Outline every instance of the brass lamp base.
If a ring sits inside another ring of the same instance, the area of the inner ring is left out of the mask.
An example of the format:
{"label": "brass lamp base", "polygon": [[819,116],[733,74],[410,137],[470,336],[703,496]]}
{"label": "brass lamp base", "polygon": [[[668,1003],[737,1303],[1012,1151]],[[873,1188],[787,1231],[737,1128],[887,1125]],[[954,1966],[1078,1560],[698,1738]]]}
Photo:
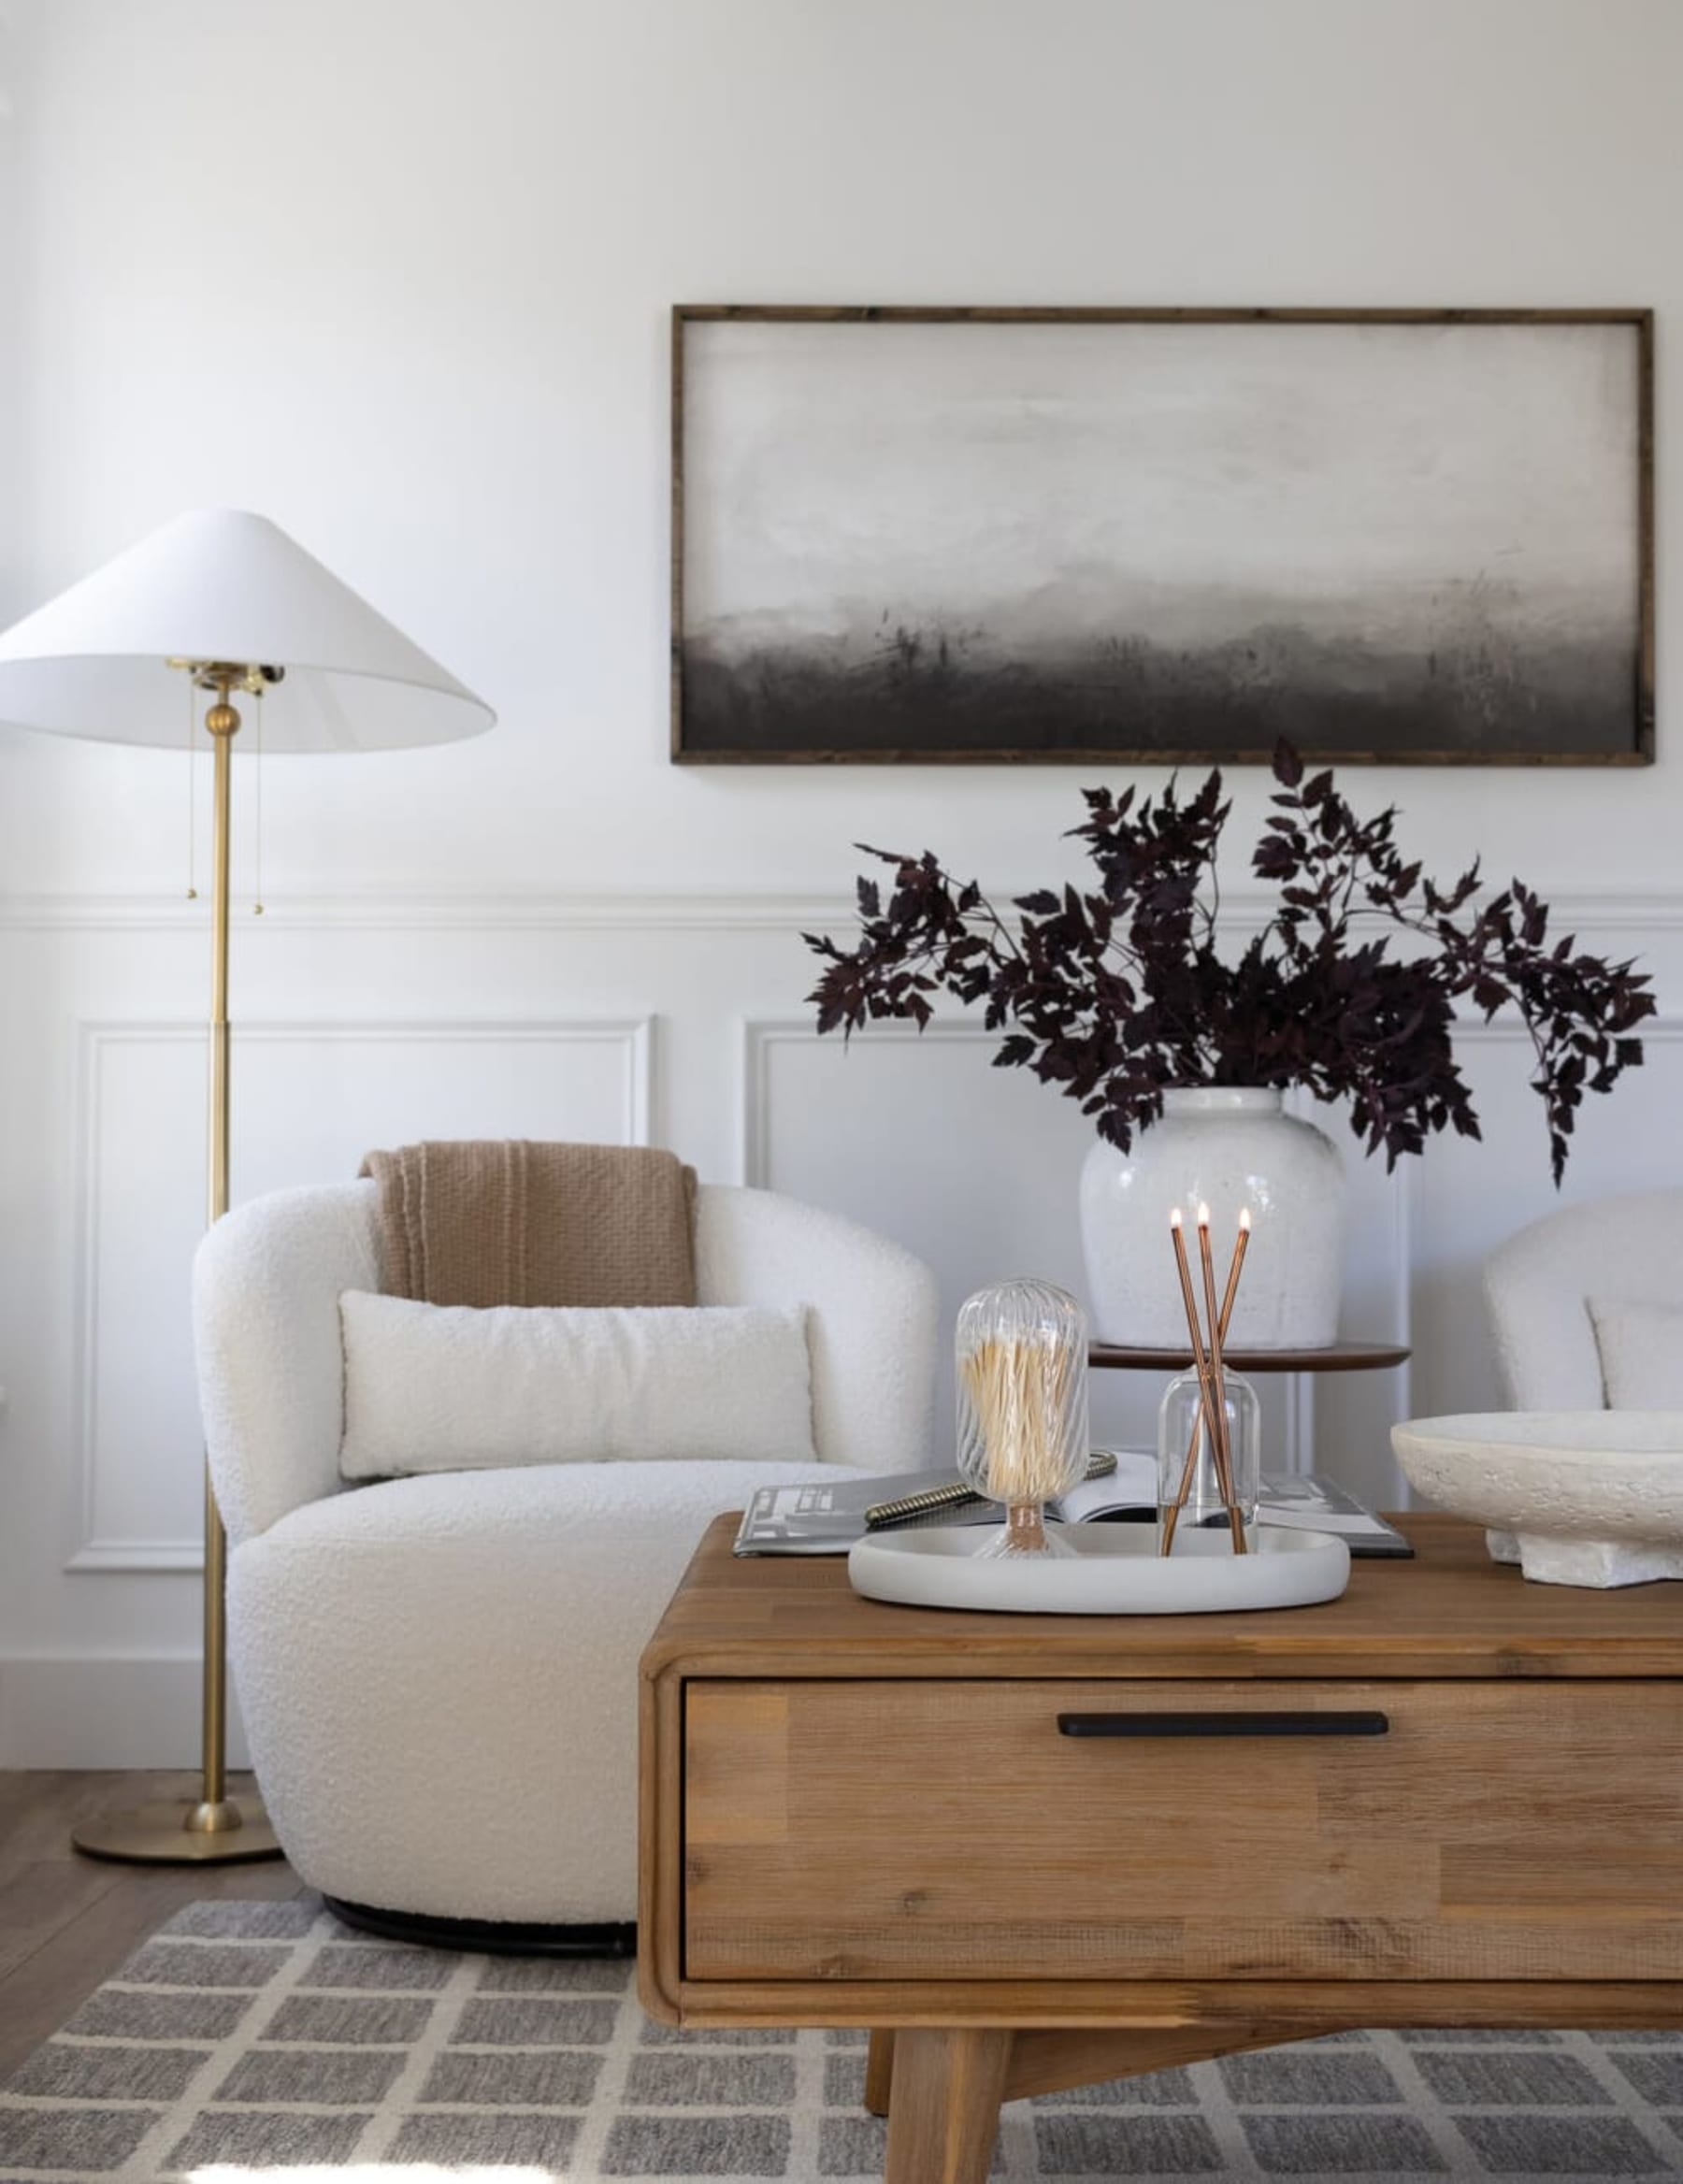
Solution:
{"label": "brass lamp base", "polygon": [[211,1807],[191,1800],[160,1801],[98,1818],[73,1831],[74,1847],[89,1856],[116,1861],[147,1864],[210,1865],[248,1861],[281,1856],[281,1848],[259,1799],[229,1798]]}

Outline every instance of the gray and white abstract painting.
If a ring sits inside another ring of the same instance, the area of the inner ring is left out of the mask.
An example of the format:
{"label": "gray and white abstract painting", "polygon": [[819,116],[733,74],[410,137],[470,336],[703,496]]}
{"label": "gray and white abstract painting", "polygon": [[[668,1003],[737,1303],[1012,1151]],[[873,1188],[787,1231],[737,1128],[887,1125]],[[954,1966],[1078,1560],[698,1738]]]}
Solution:
{"label": "gray and white abstract painting", "polygon": [[682,315],[677,755],[687,758],[1267,757],[1281,734],[1311,753],[1350,758],[1610,760],[1645,754],[1651,715],[1645,643],[1642,314],[1585,321],[1164,320],[826,320]]}

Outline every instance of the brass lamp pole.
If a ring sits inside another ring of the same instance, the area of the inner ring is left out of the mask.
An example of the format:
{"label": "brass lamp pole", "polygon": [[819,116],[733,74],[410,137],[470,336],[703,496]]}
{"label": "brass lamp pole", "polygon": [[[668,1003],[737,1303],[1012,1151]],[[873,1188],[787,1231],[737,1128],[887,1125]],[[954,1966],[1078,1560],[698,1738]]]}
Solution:
{"label": "brass lamp pole", "polygon": [[[435,744],[480,733],[495,723],[491,710],[269,520],[225,509],[182,515],[0,635],[0,722],[59,735],[180,750],[180,711],[165,703],[165,662],[214,697],[204,719],[215,757],[208,1215],[212,1226],[228,1212],[230,1194],[229,923],[233,748],[241,722],[235,694],[256,696],[285,679],[286,693],[262,740],[269,751],[326,755]],[[281,1846],[258,1801],[228,1797],[226,1778],[226,1536],[209,1473],[205,1497],[201,1779],[197,1798],[146,1805],[79,1827],[76,1847],[96,1857],[141,1863],[213,1864],[279,1856]]]}
{"label": "brass lamp pole", "polygon": [[[139,1863],[224,1863],[279,1857],[282,1849],[258,1799],[229,1797],[226,1783],[226,1534],[207,1469],[205,1494],[200,1794],[195,1802],[162,1801],[102,1817],[72,1831],[75,1847],[94,1857]],[[204,722],[213,751],[213,837],[211,906],[210,1101],[207,1217],[211,1227],[227,1212],[230,1201],[230,1025],[228,1006],[233,740],[242,723],[230,697],[237,688],[257,697],[283,669],[171,658],[168,666],[187,671],[197,687],[215,694]]]}

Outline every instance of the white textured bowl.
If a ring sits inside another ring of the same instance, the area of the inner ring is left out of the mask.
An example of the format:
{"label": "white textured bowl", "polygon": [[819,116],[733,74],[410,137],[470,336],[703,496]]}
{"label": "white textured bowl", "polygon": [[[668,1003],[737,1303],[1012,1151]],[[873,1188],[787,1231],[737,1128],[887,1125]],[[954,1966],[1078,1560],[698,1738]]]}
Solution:
{"label": "white textured bowl", "polygon": [[1472,1414],[1402,1422],[1391,1429],[1394,1452],[1412,1487],[1432,1502],[1487,1527],[1489,1550],[1498,1560],[1518,1562],[1529,1579],[1604,1588],[1683,1576],[1683,1412],[1596,1412]]}

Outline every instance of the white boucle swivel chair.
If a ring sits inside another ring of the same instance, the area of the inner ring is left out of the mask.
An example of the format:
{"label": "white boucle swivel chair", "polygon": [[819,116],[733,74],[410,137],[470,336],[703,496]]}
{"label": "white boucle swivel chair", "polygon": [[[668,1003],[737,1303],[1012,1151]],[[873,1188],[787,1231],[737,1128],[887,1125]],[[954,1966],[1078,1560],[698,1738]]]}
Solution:
{"label": "white boucle swivel chair", "polygon": [[808,1306],[817,1465],[654,1460],[449,1473],[350,1487],[338,1475],[343,1418],[340,1292],[379,1287],[374,1184],[278,1192],[235,1210],[206,1236],[195,1265],[195,1320],[204,1421],[214,1485],[229,1536],[229,1646],[253,1762],[280,1841],[300,1876],[334,1900],[430,1920],[599,1927],[634,1918],[638,1657],[708,1521],[772,1479],[824,1480],[840,1465],[891,1473],[929,1462],[937,1304],[933,1276],[907,1251],[847,1221],[768,1192],[703,1185],[696,1210],[698,1302]]}
{"label": "white boucle swivel chair", "polygon": [[1615,1197],[1549,1214],[1518,1233],[1490,1257],[1485,1270],[1485,1288],[1504,1388],[1511,1407],[1525,1411],[1596,1410],[1606,1406],[1603,1368],[1589,1301],[1592,1298],[1644,1300],[1650,1304],[1683,1306],[1683,1190],[1672,1189]]}

